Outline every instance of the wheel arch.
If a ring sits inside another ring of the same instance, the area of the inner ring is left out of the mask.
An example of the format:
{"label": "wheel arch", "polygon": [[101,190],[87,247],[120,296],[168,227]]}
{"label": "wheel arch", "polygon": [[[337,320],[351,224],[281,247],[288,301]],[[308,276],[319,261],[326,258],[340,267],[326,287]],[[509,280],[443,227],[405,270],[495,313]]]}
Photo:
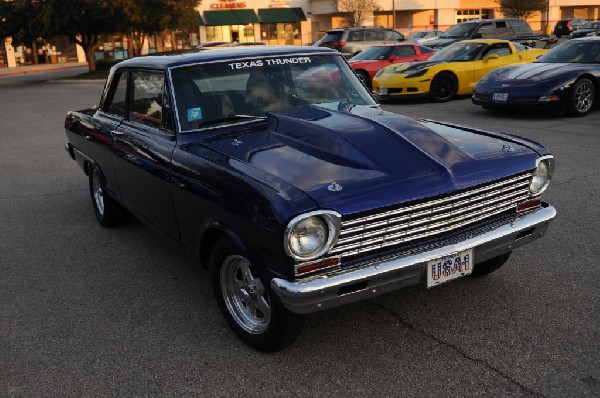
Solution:
{"label": "wheel arch", "polygon": [[[585,73],[579,76],[578,76],[574,83],[575,83],[580,80],[585,78],[591,81],[594,86],[595,91],[595,96],[596,100],[600,100],[600,80],[590,73]],[[597,107],[600,104],[596,104]]]}
{"label": "wheel arch", "polygon": [[243,253],[247,254],[247,247],[239,235],[229,228],[225,227],[223,223],[215,220],[210,222],[206,230],[201,236],[199,244],[199,250],[198,257],[200,264],[203,268],[209,268],[209,261],[216,243],[222,239],[227,239],[239,249]]}

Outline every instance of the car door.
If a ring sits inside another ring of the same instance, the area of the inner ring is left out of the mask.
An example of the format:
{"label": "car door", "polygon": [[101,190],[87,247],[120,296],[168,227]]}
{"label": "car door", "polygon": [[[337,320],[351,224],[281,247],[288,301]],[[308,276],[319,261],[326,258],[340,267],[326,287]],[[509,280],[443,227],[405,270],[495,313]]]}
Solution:
{"label": "car door", "polygon": [[163,232],[175,238],[179,236],[170,188],[172,156],[176,143],[169,97],[165,85],[165,80],[163,71],[143,70],[131,70],[129,78],[127,116],[116,130],[113,146],[113,156],[116,173],[120,188],[122,200],[139,215]]}
{"label": "car door", "polygon": [[83,138],[81,150],[94,161],[99,168],[104,178],[105,188],[109,193],[115,197],[119,197],[120,193],[114,168],[112,153],[113,133],[123,121],[126,115],[128,76],[127,70],[121,70],[116,72],[111,80],[110,84],[106,87],[103,101],[89,124],[80,124],[78,128]]}

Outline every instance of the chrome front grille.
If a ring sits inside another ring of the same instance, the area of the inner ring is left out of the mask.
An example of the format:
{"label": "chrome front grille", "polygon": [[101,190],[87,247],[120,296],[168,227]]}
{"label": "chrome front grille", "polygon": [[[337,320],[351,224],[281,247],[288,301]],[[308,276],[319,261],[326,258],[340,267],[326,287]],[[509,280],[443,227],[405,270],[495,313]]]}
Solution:
{"label": "chrome front grille", "polygon": [[528,188],[532,174],[525,174],[494,182],[483,186],[429,201],[392,209],[363,217],[342,220],[341,232],[337,243],[329,254],[343,257],[355,255],[438,235],[457,230],[461,228],[492,217],[498,214],[515,209],[516,205],[529,197]]}

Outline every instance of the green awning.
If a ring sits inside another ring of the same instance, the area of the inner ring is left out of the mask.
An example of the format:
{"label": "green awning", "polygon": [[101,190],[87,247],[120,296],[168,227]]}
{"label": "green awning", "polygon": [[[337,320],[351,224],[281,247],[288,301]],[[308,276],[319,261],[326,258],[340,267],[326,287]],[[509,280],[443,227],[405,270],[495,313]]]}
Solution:
{"label": "green awning", "polygon": [[199,12],[197,11],[195,11],[195,14],[197,21],[198,26],[203,26],[204,24],[203,20]]}
{"label": "green awning", "polygon": [[289,8],[277,8],[259,9],[258,12],[262,23],[281,23],[294,22],[305,21],[307,20],[302,8],[298,7],[291,7]]}
{"label": "green awning", "polygon": [[204,12],[205,21],[207,26],[230,25],[245,25],[251,23],[258,23],[258,19],[253,9],[240,9],[238,10],[207,11]]}

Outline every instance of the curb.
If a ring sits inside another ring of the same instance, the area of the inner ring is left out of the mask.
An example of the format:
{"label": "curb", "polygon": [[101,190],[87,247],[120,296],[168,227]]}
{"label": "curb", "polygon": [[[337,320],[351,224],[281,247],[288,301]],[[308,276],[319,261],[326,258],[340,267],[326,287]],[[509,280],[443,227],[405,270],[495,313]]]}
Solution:
{"label": "curb", "polygon": [[87,84],[85,83],[92,84],[104,84],[106,81],[106,79],[83,79],[79,80],[75,79],[66,79],[62,80],[50,80],[46,81],[46,83],[51,84]]}
{"label": "curb", "polygon": [[22,70],[12,71],[5,73],[0,73],[0,77],[6,77],[18,75],[38,73],[42,73],[48,71],[53,71],[69,69],[80,68],[87,66],[85,65],[64,65],[66,66],[55,67],[36,69]]}

